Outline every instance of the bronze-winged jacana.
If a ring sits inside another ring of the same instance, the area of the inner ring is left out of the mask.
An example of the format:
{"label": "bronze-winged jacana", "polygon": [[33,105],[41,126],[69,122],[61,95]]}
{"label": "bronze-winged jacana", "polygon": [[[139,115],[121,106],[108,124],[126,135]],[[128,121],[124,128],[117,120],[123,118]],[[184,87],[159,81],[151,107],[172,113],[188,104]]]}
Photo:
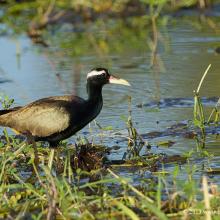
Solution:
{"label": "bronze-winged jacana", "polygon": [[0,126],[9,127],[21,134],[31,137],[33,141],[48,141],[51,147],[57,147],[60,141],[68,138],[80,130],[95,118],[100,113],[103,104],[102,95],[102,87],[106,84],[110,83],[126,85],[130,85],[126,80],[120,79],[110,75],[107,69],[103,68],[97,68],[90,71],[87,76],[87,85],[88,99],[86,100],[76,96],[57,96],[40,99],[29,104],[23,107],[17,107],[5,110],[0,110]]}

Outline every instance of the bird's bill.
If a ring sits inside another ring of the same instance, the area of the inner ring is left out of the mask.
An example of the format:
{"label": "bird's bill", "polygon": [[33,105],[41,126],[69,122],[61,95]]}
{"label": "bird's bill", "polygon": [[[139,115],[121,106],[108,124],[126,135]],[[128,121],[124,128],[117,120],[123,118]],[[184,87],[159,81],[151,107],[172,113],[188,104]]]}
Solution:
{"label": "bird's bill", "polygon": [[110,84],[118,84],[123,85],[130,86],[130,83],[127,81],[123,79],[112,76],[110,76],[109,81]]}

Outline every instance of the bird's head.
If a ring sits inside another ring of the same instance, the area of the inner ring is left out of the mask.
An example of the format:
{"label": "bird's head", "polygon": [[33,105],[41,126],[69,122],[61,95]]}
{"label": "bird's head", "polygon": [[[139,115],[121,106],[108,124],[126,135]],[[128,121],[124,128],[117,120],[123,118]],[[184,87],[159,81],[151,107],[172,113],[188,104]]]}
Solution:
{"label": "bird's head", "polygon": [[96,69],[92,69],[87,75],[87,82],[94,85],[98,86],[102,86],[106,84],[112,83],[113,84],[119,84],[123,85],[130,86],[129,82],[123,79],[118,78],[109,74],[108,70],[105,68],[94,68]]}

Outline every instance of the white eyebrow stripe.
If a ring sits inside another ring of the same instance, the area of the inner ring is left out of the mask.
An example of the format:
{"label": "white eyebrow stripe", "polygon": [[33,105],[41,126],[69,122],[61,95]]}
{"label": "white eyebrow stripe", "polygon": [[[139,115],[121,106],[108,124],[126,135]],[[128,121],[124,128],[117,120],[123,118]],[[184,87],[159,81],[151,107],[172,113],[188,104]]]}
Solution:
{"label": "white eyebrow stripe", "polygon": [[90,72],[87,74],[87,79],[90,77],[103,74],[106,72],[104,70],[100,71],[94,70]]}

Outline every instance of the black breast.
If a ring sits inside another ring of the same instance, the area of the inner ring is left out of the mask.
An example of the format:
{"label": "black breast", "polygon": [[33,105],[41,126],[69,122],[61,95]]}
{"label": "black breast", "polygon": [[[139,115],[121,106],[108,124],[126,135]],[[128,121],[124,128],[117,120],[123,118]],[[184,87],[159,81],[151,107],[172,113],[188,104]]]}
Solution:
{"label": "black breast", "polygon": [[48,141],[52,144],[50,145],[55,145],[60,141],[70,137],[80,130],[84,127],[95,118],[98,117],[96,116],[100,113],[103,104],[102,99],[94,101],[88,100],[86,100],[74,101],[70,103],[69,104],[66,108],[70,119],[69,126],[63,130],[55,133],[46,137],[40,137],[36,136],[35,139],[37,141]]}

